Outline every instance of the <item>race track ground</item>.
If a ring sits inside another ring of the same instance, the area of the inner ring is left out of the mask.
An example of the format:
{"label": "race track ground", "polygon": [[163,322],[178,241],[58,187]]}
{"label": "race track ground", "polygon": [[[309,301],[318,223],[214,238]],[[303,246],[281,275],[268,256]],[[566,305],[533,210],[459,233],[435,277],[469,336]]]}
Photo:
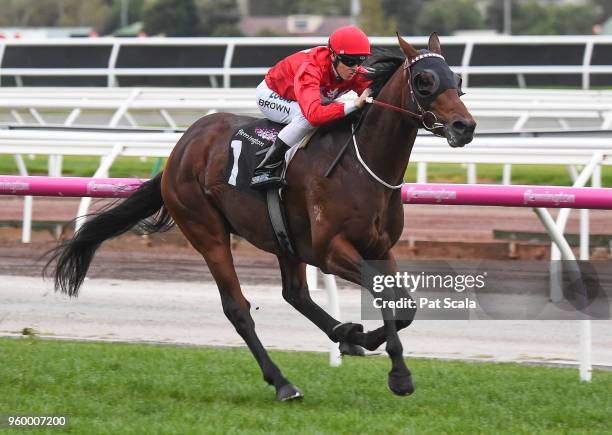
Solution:
{"label": "race track ground", "polygon": [[[217,346],[245,346],[243,342],[223,313],[218,292],[214,283],[191,281],[162,281],[97,278],[87,279],[78,298],[72,298],[53,292],[52,283],[35,277],[0,275],[0,335],[19,336],[24,328],[31,328],[43,337],[71,339],[166,343]],[[558,320],[435,320],[418,320],[400,333],[407,358],[424,357],[452,359],[567,364],[577,365],[579,322]],[[262,273],[256,279],[243,286],[243,291],[252,304],[251,312],[261,341],[269,349],[312,351],[327,351],[331,344],[326,335],[285,301],[279,283],[261,284]],[[612,321],[593,321],[593,363],[597,366],[612,367]],[[381,325],[377,320],[362,321],[360,292],[356,288],[339,288],[341,320],[362,323],[368,331]],[[316,290],[311,292],[313,299],[323,307],[327,305],[326,291]],[[505,302],[511,303],[513,295],[506,295]],[[382,346],[378,352],[385,352]]]}

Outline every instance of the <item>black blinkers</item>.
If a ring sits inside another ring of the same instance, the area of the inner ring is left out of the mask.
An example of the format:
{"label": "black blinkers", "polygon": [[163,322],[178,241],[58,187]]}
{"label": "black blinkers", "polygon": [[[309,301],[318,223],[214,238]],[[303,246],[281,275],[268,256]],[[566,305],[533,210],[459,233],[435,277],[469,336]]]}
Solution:
{"label": "black blinkers", "polygon": [[463,95],[461,88],[462,81],[460,76],[452,71],[444,61],[437,57],[426,57],[419,60],[411,66],[412,88],[422,107],[429,111],[431,105],[440,94],[449,89],[457,89],[459,97]]}

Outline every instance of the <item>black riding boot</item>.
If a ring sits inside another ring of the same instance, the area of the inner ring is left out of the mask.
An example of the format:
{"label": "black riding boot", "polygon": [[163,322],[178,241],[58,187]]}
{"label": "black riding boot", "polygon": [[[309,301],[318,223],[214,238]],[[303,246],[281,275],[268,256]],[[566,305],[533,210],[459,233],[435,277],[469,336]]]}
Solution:
{"label": "black riding boot", "polygon": [[264,158],[254,171],[254,174],[251,183],[251,187],[256,188],[262,188],[270,184],[280,181],[280,176],[273,176],[274,172],[282,165],[283,159],[286,152],[290,147],[277,137],[275,141],[266,154]]}

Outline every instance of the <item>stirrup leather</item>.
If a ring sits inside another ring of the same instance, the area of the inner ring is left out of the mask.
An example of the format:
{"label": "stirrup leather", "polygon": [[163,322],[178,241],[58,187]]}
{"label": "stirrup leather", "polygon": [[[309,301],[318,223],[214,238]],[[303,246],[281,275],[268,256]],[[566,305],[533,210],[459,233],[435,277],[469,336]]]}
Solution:
{"label": "stirrup leather", "polygon": [[279,185],[283,184],[281,175],[274,175],[267,172],[264,172],[260,174],[254,175],[251,181],[251,187],[256,187],[258,188],[274,184],[278,184]]}

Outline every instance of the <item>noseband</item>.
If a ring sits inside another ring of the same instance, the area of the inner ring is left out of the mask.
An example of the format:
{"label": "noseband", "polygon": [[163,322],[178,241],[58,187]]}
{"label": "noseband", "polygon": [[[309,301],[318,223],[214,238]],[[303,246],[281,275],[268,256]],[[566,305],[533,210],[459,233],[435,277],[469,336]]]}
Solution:
{"label": "noseband", "polygon": [[372,97],[367,97],[366,102],[380,107],[398,112],[417,120],[422,127],[436,135],[444,137],[434,131],[445,126],[439,122],[435,113],[429,110],[424,110],[416,97],[413,88],[411,73],[411,67],[422,59],[432,57],[440,58],[445,61],[445,58],[440,54],[428,52],[418,55],[410,60],[406,59],[403,64],[403,68],[408,77],[407,81],[409,85],[410,97],[412,101],[417,109],[416,113],[401,107],[397,106],[378,100],[376,100]]}

